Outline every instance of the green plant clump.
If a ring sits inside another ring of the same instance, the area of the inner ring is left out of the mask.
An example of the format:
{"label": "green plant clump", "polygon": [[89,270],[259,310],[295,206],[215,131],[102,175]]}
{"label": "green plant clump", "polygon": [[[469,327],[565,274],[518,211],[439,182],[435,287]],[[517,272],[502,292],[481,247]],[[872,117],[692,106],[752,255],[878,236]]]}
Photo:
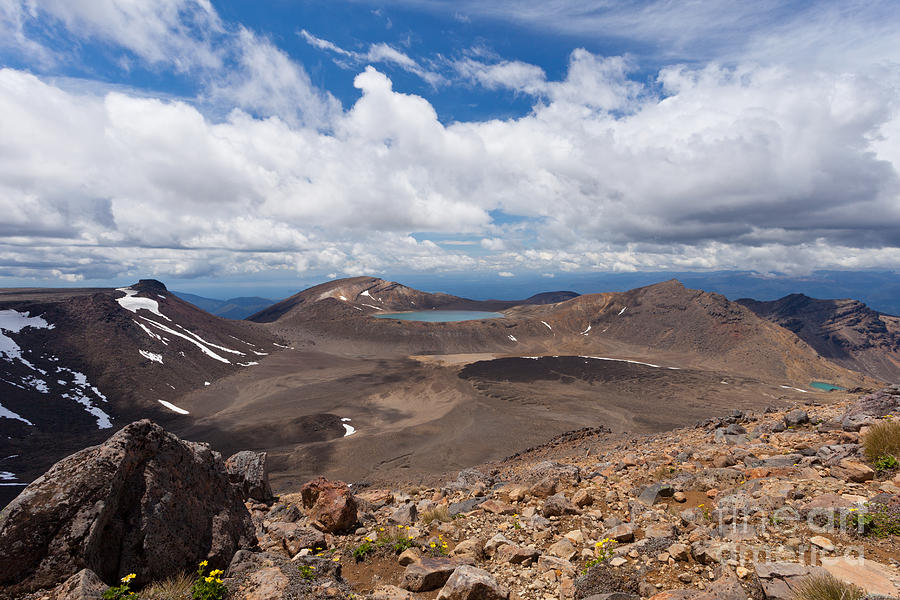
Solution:
{"label": "green plant clump", "polygon": [[218,569],[213,570],[207,575],[205,575],[205,569],[209,562],[204,560],[199,564],[197,572],[197,578],[191,588],[191,592],[193,600],[220,600],[224,599],[228,591],[221,578],[223,571]]}
{"label": "green plant clump", "polygon": [[303,564],[298,565],[298,569],[302,578],[306,580],[312,580],[316,578],[315,566],[311,565]]}
{"label": "green plant clump", "polygon": [[866,595],[865,591],[855,585],[844,583],[829,573],[822,575],[815,575],[805,578],[798,586],[793,596],[794,600],[860,600]]}
{"label": "green plant clump", "polygon": [[875,471],[881,473],[891,471],[898,468],[900,466],[900,462],[893,455],[887,455],[877,458],[873,463]]}
{"label": "green plant clump", "polygon": [[136,599],[137,595],[132,591],[130,589],[130,583],[136,576],[136,574],[132,573],[121,578],[121,582],[119,586],[114,586],[109,588],[102,593],[103,600],[117,600]]}
{"label": "green plant clump", "polygon": [[866,509],[862,511],[854,511],[850,513],[848,523],[863,535],[870,535],[881,538],[893,535],[900,535],[900,505],[892,505],[876,502],[870,502],[865,505]]}
{"label": "green plant clump", "polygon": [[375,546],[369,538],[365,538],[367,539],[361,544],[354,549],[352,554],[356,561],[356,562],[360,562],[364,560],[368,554],[374,552]]}
{"label": "green plant clump", "polygon": [[885,456],[895,457],[895,459],[900,458],[900,422],[884,420],[872,426],[863,438],[862,443],[866,457],[869,461],[874,462]]}
{"label": "green plant clump", "polygon": [[609,538],[605,538],[595,543],[595,557],[587,561],[582,571],[582,575],[586,574],[589,569],[606,561],[612,557],[614,549],[617,544],[615,540]]}

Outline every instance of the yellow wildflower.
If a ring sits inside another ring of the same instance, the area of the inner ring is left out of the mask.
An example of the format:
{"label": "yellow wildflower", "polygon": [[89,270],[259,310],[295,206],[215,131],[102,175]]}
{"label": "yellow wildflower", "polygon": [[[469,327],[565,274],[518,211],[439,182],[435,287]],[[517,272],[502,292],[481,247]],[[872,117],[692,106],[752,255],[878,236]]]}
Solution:
{"label": "yellow wildflower", "polygon": [[335,557],[334,559],[333,557],[333,562],[340,562],[340,558],[339,557]]}
{"label": "yellow wildflower", "polygon": [[205,567],[208,565],[208,561],[206,560],[205,560],[199,563],[200,568],[201,567]]}
{"label": "yellow wildflower", "polygon": [[209,576],[208,575],[205,579],[205,581],[209,583],[213,582],[214,578],[215,577]]}
{"label": "yellow wildflower", "polygon": [[122,583],[127,583],[136,577],[136,574],[132,573],[131,573],[121,578]]}

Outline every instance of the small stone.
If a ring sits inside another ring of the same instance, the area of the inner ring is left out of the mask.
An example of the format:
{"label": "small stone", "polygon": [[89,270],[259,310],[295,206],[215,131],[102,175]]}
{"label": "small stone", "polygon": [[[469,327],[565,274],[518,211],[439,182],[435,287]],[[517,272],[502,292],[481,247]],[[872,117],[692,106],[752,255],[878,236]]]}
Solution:
{"label": "small stone", "polygon": [[743,566],[738,566],[735,570],[736,575],[741,579],[745,579],[750,575],[751,571]]}
{"label": "small stone", "polygon": [[576,506],[581,507],[587,506],[593,504],[594,500],[592,495],[590,491],[586,489],[582,488],[575,492],[573,496],[572,501]]}
{"label": "small stone", "polygon": [[809,538],[809,542],[813,545],[827,552],[833,552],[835,548],[833,542],[829,539],[823,536],[814,536]]}
{"label": "small stone", "polygon": [[673,498],[676,502],[680,503],[684,503],[687,499],[686,495],[683,492],[679,491],[674,493]]}
{"label": "small stone", "polygon": [[507,503],[495,500],[487,500],[480,505],[481,508],[486,511],[494,514],[503,515],[511,515],[517,513],[517,508]]}
{"label": "small stone", "polygon": [[584,534],[580,529],[576,529],[566,533],[563,537],[569,540],[575,545],[580,545],[584,544],[585,540]]}
{"label": "small stone", "polygon": [[635,536],[634,533],[635,529],[633,524],[627,523],[613,528],[605,532],[604,537],[609,538],[621,543],[633,542]]}
{"label": "small stone", "polygon": [[577,550],[568,538],[563,537],[547,549],[547,552],[552,555],[567,560],[571,560],[577,556]]}
{"label": "small stone", "polygon": [[676,561],[688,561],[690,554],[690,549],[687,545],[679,543],[673,543],[667,550],[668,554],[672,556]]}
{"label": "small stone", "polygon": [[613,557],[609,562],[610,565],[614,567],[619,567],[627,563],[626,559],[622,557]]}
{"label": "small stone", "polygon": [[414,548],[408,548],[399,555],[398,559],[398,563],[402,566],[408,566],[408,565],[418,561],[422,555],[418,549]]}

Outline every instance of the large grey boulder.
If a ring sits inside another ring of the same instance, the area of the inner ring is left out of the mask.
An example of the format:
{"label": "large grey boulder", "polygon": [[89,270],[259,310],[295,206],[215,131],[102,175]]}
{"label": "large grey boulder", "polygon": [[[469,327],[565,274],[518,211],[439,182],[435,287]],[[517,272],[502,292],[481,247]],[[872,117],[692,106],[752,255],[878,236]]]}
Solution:
{"label": "large grey boulder", "polygon": [[127,573],[137,573],[136,586],[183,572],[192,572],[201,560],[209,560],[211,568],[224,568],[238,549],[256,544],[249,514],[237,489],[230,483],[220,455],[210,449],[208,445],[183,441],[146,419],[128,425],[99,446],[86,448],[58,462],[30,485],[0,513],[0,589],[12,595],[55,586],[85,568],[94,571],[105,584],[115,584]]}
{"label": "large grey boulder", "polygon": [[225,467],[229,475],[230,480],[241,489],[244,498],[256,500],[262,502],[270,502],[274,497],[269,482],[266,462],[268,457],[266,452],[248,451],[239,452],[229,457],[225,463]]}

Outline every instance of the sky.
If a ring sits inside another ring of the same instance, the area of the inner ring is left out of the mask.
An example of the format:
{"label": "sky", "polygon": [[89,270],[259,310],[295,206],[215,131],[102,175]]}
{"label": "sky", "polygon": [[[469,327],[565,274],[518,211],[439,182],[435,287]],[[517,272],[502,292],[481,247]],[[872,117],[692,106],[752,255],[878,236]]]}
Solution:
{"label": "sky", "polygon": [[900,17],[895,0],[740,1],[477,0],[233,0],[0,0],[0,286],[126,283],[149,276],[190,292],[216,285],[262,289],[364,274],[435,281],[444,276],[486,281],[549,280],[592,274],[738,271],[800,278],[821,270],[896,272],[900,266]]}

